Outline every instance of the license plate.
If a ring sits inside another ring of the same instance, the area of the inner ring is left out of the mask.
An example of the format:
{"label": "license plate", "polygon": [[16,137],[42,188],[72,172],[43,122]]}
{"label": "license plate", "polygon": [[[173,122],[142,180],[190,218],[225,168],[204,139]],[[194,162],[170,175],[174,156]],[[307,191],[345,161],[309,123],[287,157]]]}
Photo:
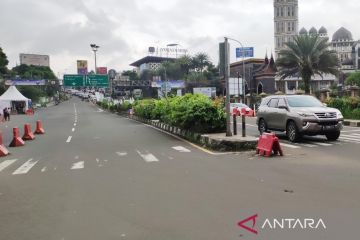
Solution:
{"label": "license plate", "polygon": [[327,126],[323,126],[323,129],[326,130],[333,130],[335,127],[335,125],[329,125]]}

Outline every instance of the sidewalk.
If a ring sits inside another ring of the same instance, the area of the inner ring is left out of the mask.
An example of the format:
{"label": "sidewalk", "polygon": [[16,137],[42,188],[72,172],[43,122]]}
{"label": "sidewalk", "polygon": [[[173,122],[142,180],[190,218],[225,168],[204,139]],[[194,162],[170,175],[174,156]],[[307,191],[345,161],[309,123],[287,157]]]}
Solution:
{"label": "sidewalk", "polygon": [[344,121],[344,125],[347,126],[356,127],[360,127],[360,120],[356,120],[346,119]]}

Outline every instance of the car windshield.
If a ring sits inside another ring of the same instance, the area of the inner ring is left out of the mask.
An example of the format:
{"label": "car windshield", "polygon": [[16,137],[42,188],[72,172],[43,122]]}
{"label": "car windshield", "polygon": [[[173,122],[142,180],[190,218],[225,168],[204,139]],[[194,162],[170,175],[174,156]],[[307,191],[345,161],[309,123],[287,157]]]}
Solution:
{"label": "car windshield", "polygon": [[321,107],[323,106],[321,102],[315,98],[311,96],[290,96],[292,97],[287,97],[288,103],[290,107]]}

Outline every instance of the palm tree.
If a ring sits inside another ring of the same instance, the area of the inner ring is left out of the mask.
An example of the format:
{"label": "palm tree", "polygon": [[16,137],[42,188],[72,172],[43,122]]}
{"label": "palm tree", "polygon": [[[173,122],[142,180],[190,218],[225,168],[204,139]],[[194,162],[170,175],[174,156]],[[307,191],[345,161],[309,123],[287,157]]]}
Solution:
{"label": "palm tree", "polygon": [[305,91],[306,94],[310,94],[310,85],[311,77],[317,74],[321,76],[324,74],[330,74],[337,75],[340,64],[335,51],[329,50],[330,45],[327,38],[321,38],[316,35],[300,35],[295,38],[293,42],[286,43],[287,48],[279,52],[279,58],[276,63],[278,70],[278,74],[282,80],[286,78],[297,74],[301,76],[304,83]]}

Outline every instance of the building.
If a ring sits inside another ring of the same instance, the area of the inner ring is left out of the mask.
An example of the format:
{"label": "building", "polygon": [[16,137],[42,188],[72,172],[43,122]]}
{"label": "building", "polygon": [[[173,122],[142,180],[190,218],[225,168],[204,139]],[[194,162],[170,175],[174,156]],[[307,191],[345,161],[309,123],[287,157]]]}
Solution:
{"label": "building", "polygon": [[[267,56],[263,59],[254,58],[248,59],[244,61],[245,65],[245,79],[246,83],[245,85],[246,93],[251,95],[264,93],[271,94],[275,94],[275,81],[276,71],[275,62],[273,56],[271,55],[270,61]],[[230,64],[230,77],[234,78],[238,77],[242,77],[243,73],[243,61],[240,61]]]}
{"label": "building", "polygon": [[275,54],[277,59],[280,50],[284,49],[286,43],[292,41],[298,33],[298,0],[274,0],[274,32]]}
{"label": "building", "polygon": [[28,54],[26,54],[22,53],[19,55],[20,59],[20,64],[39,66],[43,66],[50,67],[50,59],[49,55]]}
{"label": "building", "polygon": [[353,46],[353,61],[354,59],[355,68],[356,70],[360,70],[360,41],[357,41]]}
{"label": "building", "polygon": [[339,59],[342,66],[341,70],[349,70],[354,69],[353,54],[353,47],[355,43],[353,39],[352,34],[350,31],[343,27],[339,29],[333,34],[331,43],[331,47],[335,52],[336,50]]}
{"label": "building", "polygon": [[308,32],[304,27],[299,31],[299,35],[308,35],[306,34],[313,35],[317,35],[322,38],[328,38],[328,33],[326,28],[322,26],[318,31],[315,27],[312,27]]}
{"label": "building", "polygon": [[158,70],[162,62],[169,61],[174,61],[175,59],[176,58],[171,58],[155,56],[147,56],[134,62],[129,65],[135,67],[136,67],[136,71],[140,74],[145,70]]}

